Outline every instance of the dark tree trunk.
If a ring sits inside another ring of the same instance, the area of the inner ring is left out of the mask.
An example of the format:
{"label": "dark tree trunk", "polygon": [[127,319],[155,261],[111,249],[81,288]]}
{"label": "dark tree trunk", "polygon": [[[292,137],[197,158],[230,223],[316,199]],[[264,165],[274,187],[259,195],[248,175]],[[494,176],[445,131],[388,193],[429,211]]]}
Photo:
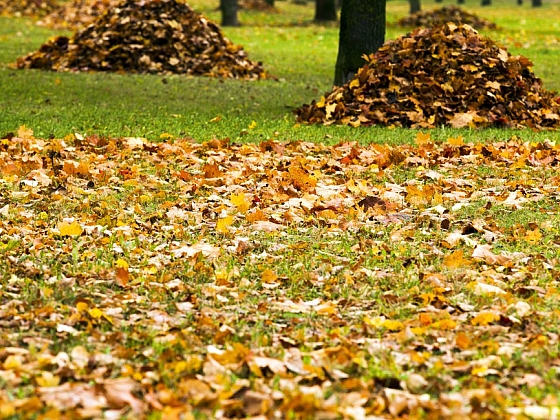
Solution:
{"label": "dark tree trunk", "polygon": [[541,7],[542,5],[542,0],[532,0],[532,7]]}
{"label": "dark tree trunk", "polygon": [[351,80],[358,69],[365,64],[363,55],[369,55],[377,51],[384,44],[386,20],[386,0],[343,0],[341,11],[338,54],[335,69],[334,84],[340,86]]}
{"label": "dark tree trunk", "polygon": [[490,6],[491,4],[491,0],[482,0],[481,2],[481,6]]}
{"label": "dark tree trunk", "polygon": [[413,14],[420,11],[421,9],[421,1],[419,0],[409,0],[409,7],[410,5],[409,12],[411,14]]}
{"label": "dark tree trunk", "polygon": [[457,4],[462,4],[460,5],[465,4],[465,0],[457,0]]}
{"label": "dark tree trunk", "polygon": [[240,26],[237,15],[237,8],[238,10],[237,0],[220,0],[220,8],[222,15],[222,20],[221,25],[225,27],[226,26]]}
{"label": "dark tree trunk", "polygon": [[318,22],[337,21],[336,0],[316,0],[315,15],[314,20]]}
{"label": "dark tree trunk", "polygon": [[523,0],[517,0],[517,4],[521,6],[522,4],[523,6]]}
{"label": "dark tree trunk", "polygon": [[441,3],[444,1],[442,0],[435,0],[436,3]]}
{"label": "dark tree trunk", "polygon": [[265,0],[266,3],[271,6],[274,6],[274,0]]}

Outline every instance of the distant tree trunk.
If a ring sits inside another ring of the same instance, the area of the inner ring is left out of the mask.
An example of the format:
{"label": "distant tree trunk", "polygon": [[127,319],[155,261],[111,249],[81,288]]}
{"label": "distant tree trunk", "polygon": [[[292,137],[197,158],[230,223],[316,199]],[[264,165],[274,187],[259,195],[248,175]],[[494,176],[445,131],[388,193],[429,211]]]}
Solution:
{"label": "distant tree trunk", "polygon": [[521,6],[522,4],[523,6],[523,0],[517,0],[517,4]]}
{"label": "distant tree trunk", "polygon": [[340,10],[342,6],[342,1],[344,0],[336,0],[336,6],[338,10]]}
{"label": "distant tree trunk", "polygon": [[542,0],[532,0],[532,7],[541,7],[542,5]]}
{"label": "distant tree trunk", "polygon": [[240,26],[237,15],[237,8],[238,10],[237,0],[220,0],[220,8],[222,15],[222,21],[221,25],[225,27],[226,26]]}
{"label": "distant tree trunk", "polygon": [[457,4],[465,4],[465,0],[457,0]]}
{"label": "distant tree trunk", "polygon": [[316,0],[315,15],[314,20],[319,22],[332,21],[337,21],[336,0]]}
{"label": "distant tree trunk", "polygon": [[481,6],[490,6],[491,4],[491,0],[482,0],[481,2]]}
{"label": "distant tree trunk", "polygon": [[409,7],[410,5],[409,12],[411,14],[413,14],[420,11],[421,9],[421,0],[409,0]]}
{"label": "distant tree trunk", "polygon": [[351,80],[358,69],[365,64],[362,55],[369,55],[377,51],[384,44],[386,21],[386,0],[343,0],[341,11],[338,54],[335,69],[334,84],[340,86]]}
{"label": "distant tree trunk", "polygon": [[444,1],[442,0],[435,0],[436,3],[441,3]]}
{"label": "distant tree trunk", "polygon": [[271,6],[274,6],[274,0],[265,0],[266,3]]}

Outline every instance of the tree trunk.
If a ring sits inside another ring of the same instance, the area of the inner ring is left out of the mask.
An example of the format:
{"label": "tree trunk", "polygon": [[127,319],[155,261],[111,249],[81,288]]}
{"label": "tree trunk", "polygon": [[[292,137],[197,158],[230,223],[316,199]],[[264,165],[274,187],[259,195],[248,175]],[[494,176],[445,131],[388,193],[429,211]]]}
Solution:
{"label": "tree trunk", "polygon": [[271,6],[274,6],[274,0],[265,0],[266,3]]}
{"label": "tree trunk", "polygon": [[413,14],[420,11],[421,9],[421,0],[409,0],[409,7],[410,5],[409,12],[411,14]]}
{"label": "tree trunk", "polygon": [[542,0],[532,0],[532,7],[541,7],[542,5]]}
{"label": "tree trunk", "polygon": [[491,0],[482,0],[481,2],[481,6],[490,6],[491,4]]}
{"label": "tree trunk", "polygon": [[457,0],[457,4],[465,4],[465,0]]}
{"label": "tree trunk", "polygon": [[222,15],[222,20],[221,25],[225,27],[226,26],[240,26],[237,15],[237,8],[238,10],[237,0],[220,0],[220,8]]}
{"label": "tree trunk", "polygon": [[337,21],[336,0],[316,0],[315,15],[314,20],[318,22]]}
{"label": "tree trunk", "polygon": [[335,69],[334,84],[340,86],[351,80],[358,69],[366,63],[362,55],[369,55],[377,51],[384,44],[386,20],[386,0],[343,0],[341,11],[338,54]]}
{"label": "tree trunk", "polygon": [[517,4],[521,6],[522,4],[523,6],[523,0],[517,0]]}

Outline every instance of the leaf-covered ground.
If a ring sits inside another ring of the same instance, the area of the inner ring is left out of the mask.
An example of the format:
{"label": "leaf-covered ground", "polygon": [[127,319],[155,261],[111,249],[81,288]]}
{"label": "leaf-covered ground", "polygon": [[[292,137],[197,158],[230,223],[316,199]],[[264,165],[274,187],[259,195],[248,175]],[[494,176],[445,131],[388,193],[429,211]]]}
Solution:
{"label": "leaf-covered ground", "polygon": [[201,144],[163,134],[161,143],[141,139],[70,135],[63,139],[36,139],[31,129],[24,128],[0,141],[0,417],[81,418],[245,418],[486,418],[558,417],[560,355],[558,351],[559,231],[558,205],[560,146],[551,141],[530,144],[517,137],[501,143],[465,144],[461,137],[434,144],[429,134],[417,133],[414,145],[397,146],[268,141],[257,144],[232,144],[217,138]]}

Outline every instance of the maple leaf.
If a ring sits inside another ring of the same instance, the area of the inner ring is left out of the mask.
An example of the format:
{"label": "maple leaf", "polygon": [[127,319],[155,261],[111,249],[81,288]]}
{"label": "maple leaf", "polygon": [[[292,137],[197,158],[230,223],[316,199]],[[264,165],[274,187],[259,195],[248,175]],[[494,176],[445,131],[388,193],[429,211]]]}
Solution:
{"label": "maple leaf", "polygon": [[72,221],[74,222],[59,222],[57,227],[60,235],[63,236],[79,236],[82,234],[83,230],[82,226],[76,221]]}

